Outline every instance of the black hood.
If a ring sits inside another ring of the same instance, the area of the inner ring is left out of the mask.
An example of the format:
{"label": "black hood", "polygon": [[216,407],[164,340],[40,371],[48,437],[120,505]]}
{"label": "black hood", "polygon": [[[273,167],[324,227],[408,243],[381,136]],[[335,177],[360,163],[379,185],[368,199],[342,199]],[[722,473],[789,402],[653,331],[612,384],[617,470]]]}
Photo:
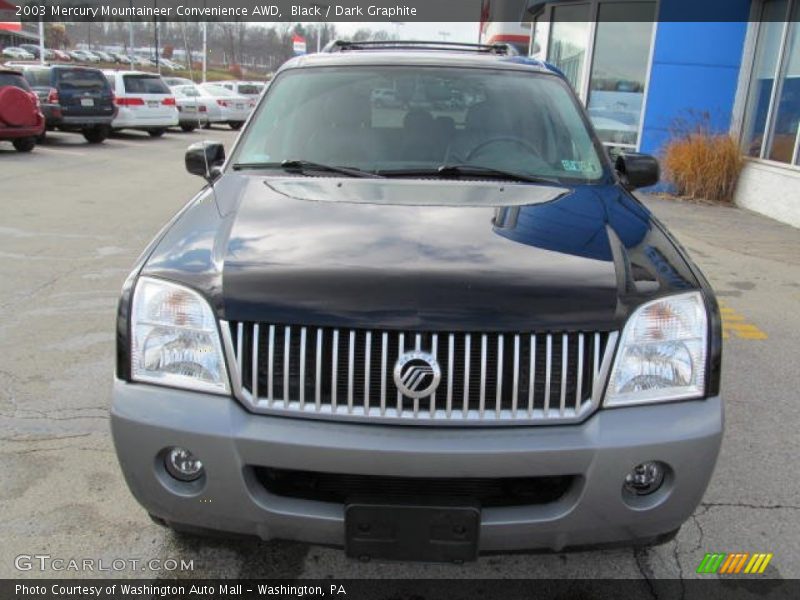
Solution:
{"label": "black hood", "polygon": [[632,308],[651,298],[699,286],[681,253],[645,208],[616,185],[586,185],[573,188],[471,181],[304,178],[267,179],[256,175],[226,174],[216,185],[217,204],[209,196],[199,199],[165,235],[143,272],[184,282],[206,293],[223,319],[347,327],[394,328],[447,331],[566,329],[619,327]]}

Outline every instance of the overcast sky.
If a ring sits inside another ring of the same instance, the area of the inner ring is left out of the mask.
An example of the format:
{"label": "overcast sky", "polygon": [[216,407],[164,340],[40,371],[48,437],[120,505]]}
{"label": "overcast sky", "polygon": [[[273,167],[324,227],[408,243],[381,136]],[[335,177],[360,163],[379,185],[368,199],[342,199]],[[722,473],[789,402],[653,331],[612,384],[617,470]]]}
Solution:
{"label": "overcast sky", "polygon": [[[477,20],[473,22],[406,22],[401,25],[396,25],[392,23],[358,22],[347,22],[335,23],[338,32],[346,36],[361,28],[367,28],[377,30],[383,29],[393,35],[397,32],[400,39],[411,40],[442,40],[458,42],[478,43],[479,24]],[[441,32],[447,34],[443,36]]]}

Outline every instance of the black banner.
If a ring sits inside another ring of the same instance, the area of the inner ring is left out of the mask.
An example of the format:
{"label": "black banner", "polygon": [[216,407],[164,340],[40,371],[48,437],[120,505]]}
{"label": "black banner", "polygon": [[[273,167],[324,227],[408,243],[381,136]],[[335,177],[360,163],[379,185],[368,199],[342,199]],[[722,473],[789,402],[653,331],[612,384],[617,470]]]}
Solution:
{"label": "black banner", "polygon": [[430,580],[249,580],[187,580],[132,580],[110,579],[78,580],[0,580],[0,599],[7,600],[233,600],[320,598],[358,600],[482,600],[488,599],[517,600],[551,599],[560,600],[622,600],[643,598],[701,600],[782,600],[800,597],[800,582],[796,580],[776,580],[757,577],[732,576],[695,580],[525,580],[448,579]]}
{"label": "black banner", "polygon": [[[15,12],[6,10],[4,20],[16,19],[29,22],[42,20],[48,22],[113,21],[159,20],[166,21],[241,21],[266,22],[478,22],[483,20],[496,21],[528,22],[547,8],[548,2],[541,0],[269,0],[263,3],[256,0],[10,0],[19,7]],[[674,0],[661,0],[658,4],[658,21],[689,21],[738,22],[757,17],[743,3],[724,0],[689,2]],[[642,11],[632,11],[627,18],[616,11],[613,20],[634,21]]]}

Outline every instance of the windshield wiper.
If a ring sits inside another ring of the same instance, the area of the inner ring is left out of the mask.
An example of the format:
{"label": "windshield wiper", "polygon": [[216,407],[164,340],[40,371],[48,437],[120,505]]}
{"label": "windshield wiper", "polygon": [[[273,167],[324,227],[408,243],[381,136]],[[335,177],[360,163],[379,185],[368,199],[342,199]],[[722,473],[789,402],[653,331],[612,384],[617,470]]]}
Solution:
{"label": "windshield wiper", "polygon": [[562,185],[555,179],[522,174],[503,170],[481,165],[464,164],[462,165],[441,165],[435,168],[427,169],[413,169],[381,170],[376,172],[381,175],[389,177],[394,176],[438,176],[446,178],[467,176],[490,177],[499,178],[514,181],[533,183],[543,183],[555,185]]}
{"label": "windshield wiper", "polygon": [[234,170],[258,169],[269,168],[279,168],[289,172],[302,173],[308,171],[323,171],[336,173],[352,177],[373,178],[383,177],[377,173],[348,167],[323,164],[305,160],[292,159],[288,159],[277,163],[273,162],[253,163],[236,163],[232,166]]}

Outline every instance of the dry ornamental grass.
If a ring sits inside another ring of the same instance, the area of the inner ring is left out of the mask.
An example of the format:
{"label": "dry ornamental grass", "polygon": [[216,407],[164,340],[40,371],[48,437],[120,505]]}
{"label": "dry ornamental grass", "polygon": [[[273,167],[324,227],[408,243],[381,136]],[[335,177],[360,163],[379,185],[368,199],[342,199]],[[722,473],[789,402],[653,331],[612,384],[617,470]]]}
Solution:
{"label": "dry ornamental grass", "polygon": [[732,202],[735,187],[743,165],[741,150],[736,140],[728,134],[712,134],[698,127],[695,131],[674,139],[666,144],[662,163],[666,180],[673,185],[678,195],[695,199],[702,199],[728,203]]}

